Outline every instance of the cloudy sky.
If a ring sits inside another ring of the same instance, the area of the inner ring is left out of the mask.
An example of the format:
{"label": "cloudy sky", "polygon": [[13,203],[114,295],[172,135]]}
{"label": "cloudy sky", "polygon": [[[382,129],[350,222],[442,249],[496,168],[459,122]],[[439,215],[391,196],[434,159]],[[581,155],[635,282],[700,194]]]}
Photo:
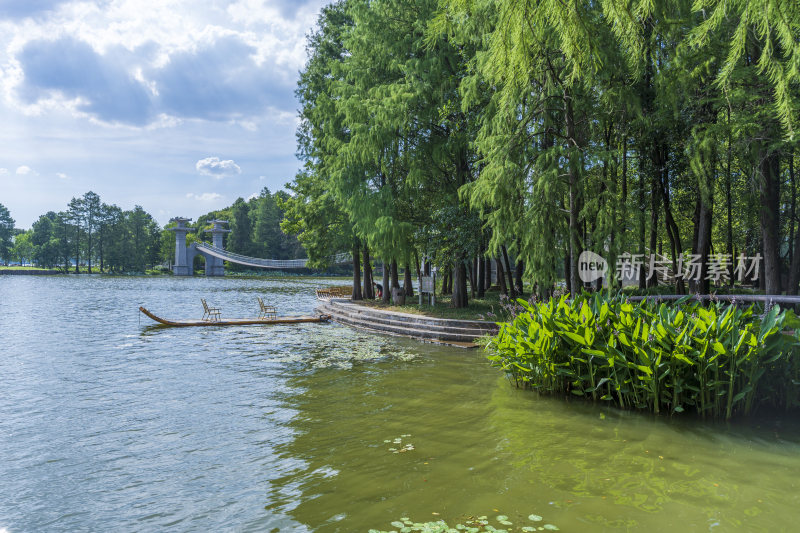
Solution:
{"label": "cloudy sky", "polygon": [[194,217],[230,204],[239,196],[247,198],[267,185],[273,192],[292,179],[299,165],[295,155],[296,101],[293,94],[299,70],[305,62],[305,38],[326,0],[0,0],[0,202],[8,208],[20,228],[27,228],[44,212],[63,210],[70,199],[92,189],[105,201],[128,209],[139,203],[163,224],[176,215]]}

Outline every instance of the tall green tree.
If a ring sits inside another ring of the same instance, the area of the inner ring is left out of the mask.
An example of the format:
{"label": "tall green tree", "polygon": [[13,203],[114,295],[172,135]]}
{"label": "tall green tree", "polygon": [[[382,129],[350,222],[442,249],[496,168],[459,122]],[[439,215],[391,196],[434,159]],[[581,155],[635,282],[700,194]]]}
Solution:
{"label": "tall green tree", "polygon": [[9,261],[15,222],[9,211],[4,205],[0,204],[0,257],[7,263]]}
{"label": "tall green tree", "polygon": [[10,254],[13,259],[21,264],[25,264],[31,262],[34,258],[35,248],[32,242],[32,230],[30,230],[17,234],[14,240],[14,244],[11,250]]}
{"label": "tall green tree", "polygon": [[248,206],[243,198],[238,198],[231,207],[231,232],[228,237],[227,244],[229,250],[236,253],[249,256],[253,254],[253,228]]}

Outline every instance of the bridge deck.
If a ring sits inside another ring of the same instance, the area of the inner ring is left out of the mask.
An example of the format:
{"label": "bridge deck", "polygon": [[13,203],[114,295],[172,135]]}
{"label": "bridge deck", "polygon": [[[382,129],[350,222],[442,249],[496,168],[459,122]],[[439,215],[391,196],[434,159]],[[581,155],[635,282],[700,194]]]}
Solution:
{"label": "bridge deck", "polygon": [[[259,268],[286,269],[307,268],[308,259],[296,259],[288,260],[266,259],[256,258],[234,253],[214,246],[207,243],[197,243],[196,246],[197,251],[222,260],[246,266]],[[350,262],[350,254],[344,253],[331,257],[331,264],[340,264]]]}

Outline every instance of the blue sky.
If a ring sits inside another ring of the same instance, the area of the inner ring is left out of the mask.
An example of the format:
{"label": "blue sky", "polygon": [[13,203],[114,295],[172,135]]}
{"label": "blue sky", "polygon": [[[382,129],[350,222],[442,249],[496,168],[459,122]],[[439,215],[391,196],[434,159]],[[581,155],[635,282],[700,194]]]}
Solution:
{"label": "blue sky", "polygon": [[275,192],[292,179],[297,169],[295,134],[298,106],[294,94],[297,77],[305,61],[305,35],[312,29],[324,0],[0,0],[0,203],[8,207],[20,228],[27,228],[47,210],[63,210],[70,199],[93,189],[105,201],[128,209],[140,204],[163,224],[176,215],[194,217],[230,204],[238,197],[248,198],[266,186]]}

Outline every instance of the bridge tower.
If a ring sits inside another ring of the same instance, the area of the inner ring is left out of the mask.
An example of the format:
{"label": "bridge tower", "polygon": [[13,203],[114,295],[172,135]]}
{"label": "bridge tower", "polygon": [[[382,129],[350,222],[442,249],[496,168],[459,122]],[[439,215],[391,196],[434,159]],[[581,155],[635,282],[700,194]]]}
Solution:
{"label": "bridge tower", "polygon": [[175,217],[169,221],[177,223],[177,226],[169,229],[175,233],[176,242],[175,251],[175,261],[173,267],[173,271],[174,275],[183,276],[191,276],[193,273],[193,265],[188,260],[186,241],[186,234],[194,229],[186,226],[187,222],[191,221],[191,218]]}
{"label": "bridge tower", "polygon": [[[216,248],[222,250],[223,248],[223,238],[224,234],[232,231],[222,226],[228,224],[228,221],[218,220],[212,220],[213,228],[205,231],[212,234],[212,245]],[[211,256],[206,256],[206,276],[224,276],[224,263],[222,259]]]}

